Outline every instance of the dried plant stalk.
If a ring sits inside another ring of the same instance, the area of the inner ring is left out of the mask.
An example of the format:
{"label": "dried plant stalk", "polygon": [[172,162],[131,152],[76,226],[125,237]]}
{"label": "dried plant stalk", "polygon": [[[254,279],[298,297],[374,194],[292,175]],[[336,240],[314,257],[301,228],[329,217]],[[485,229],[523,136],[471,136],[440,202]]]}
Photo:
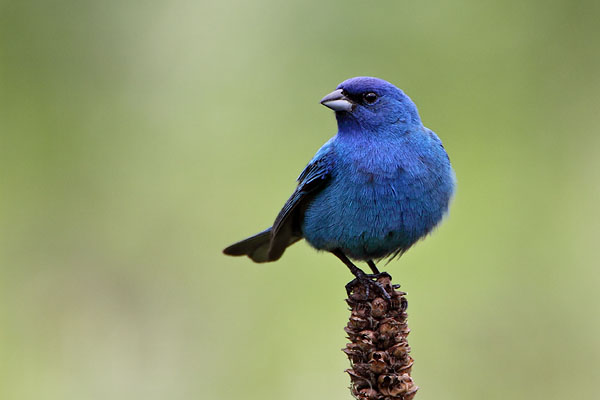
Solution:
{"label": "dried plant stalk", "polygon": [[351,391],[355,398],[362,400],[408,400],[413,399],[418,389],[410,376],[413,360],[409,354],[410,348],[407,341],[407,337],[410,331],[406,322],[407,317],[405,293],[397,290],[391,283],[391,276],[384,274],[376,280],[390,296],[389,300],[383,298],[381,292],[359,284],[354,287],[346,300],[351,309],[351,315],[345,330],[350,341],[343,350],[351,361],[351,368],[346,370],[351,378]]}

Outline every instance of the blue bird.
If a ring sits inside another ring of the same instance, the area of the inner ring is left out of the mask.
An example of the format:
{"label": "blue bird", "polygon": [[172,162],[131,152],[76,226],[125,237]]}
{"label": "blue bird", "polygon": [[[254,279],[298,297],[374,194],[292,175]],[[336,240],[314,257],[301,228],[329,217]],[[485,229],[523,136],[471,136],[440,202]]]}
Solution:
{"label": "blue bird", "polygon": [[[246,255],[258,263],[278,260],[288,246],[304,238],[314,248],[331,252],[347,266],[356,278],[354,282],[372,283],[380,273],[374,261],[401,255],[420,239],[427,235],[440,222],[447,211],[455,186],[455,176],[447,154],[438,136],[423,125],[415,105],[405,93],[386,81],[371,77],[355,77],[342,82],[337,89],[323,98],[320,103],[335,111],[338,127],[338,133],[321,147],[299,176],[297,188],[285,204],[271,227],[251,237],[227,247],[223,253],[234,256]],[[349,259],[367,262],[373,274],[366,274]]]}

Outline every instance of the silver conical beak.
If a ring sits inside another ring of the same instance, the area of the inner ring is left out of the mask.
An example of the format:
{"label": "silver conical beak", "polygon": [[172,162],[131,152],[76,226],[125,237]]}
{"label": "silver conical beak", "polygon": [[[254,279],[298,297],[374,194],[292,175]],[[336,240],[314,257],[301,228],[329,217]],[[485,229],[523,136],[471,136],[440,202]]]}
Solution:
{"label": "silver conical beak", "polygon": [[345,111],[347,112],[352,111],[354,105],[349,98],[344,95],[342,89],[337,89],[321,99],[320,103],[325,106],[335,111]]}

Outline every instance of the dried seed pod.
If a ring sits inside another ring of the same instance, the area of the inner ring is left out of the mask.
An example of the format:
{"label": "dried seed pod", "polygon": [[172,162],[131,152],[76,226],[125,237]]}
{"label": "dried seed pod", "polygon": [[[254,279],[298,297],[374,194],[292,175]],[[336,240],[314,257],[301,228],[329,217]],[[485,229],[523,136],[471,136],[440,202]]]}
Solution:
{"label": "dried seed pod", "polygon": [[362,400],[374,400],[378,399],[379,395],[379,393],[375,390],[371,388],[365,388],[358,391],[357,398],[357,399]]}
{"label": "dried seed pod", "polygon": [[410,331],[406,323],[406,304],[405,293],[398,291],[396,286],[391,286],[391,277],[384,275],[376,280],[390,296],[389,300],[379,297],[380,293],[360,285],[355,286],[347,301],[351,311],[351,317],[345,329],[350,341],[343,350],[349,357],[352,367],[347,370],[352,380],[351,392],[359,400],[409,400],[413,398],[418,388],[411,379],[410,374],[413,361],[409,354],[410,350],[406,337]]}
{"label": "dried seed pod", "polygon": [[368,304],[359,304],[356,308],[352,309],[352,313],[354,316],[361,317],[366,317],[370,315],[370,311],[371,309]]}
{"label": "dried seed pod", "polygon": [[348,328],[353,330],[357,330],[359,331],[365,329],[369,324],[368,320],[366,318],[362,317],[355,316],[351,316],[349,321],[348,324]]}
{"label": "dried seed pod", "polygon": [[402,373],[409,374],[410,374],[412,366],[414,362],[414,361],[411,356],[407,355],[404,359],[400,360],[397,364],[395,364],[393,368],[397,371]]}
{"label": "dried seed pod", "polygon": [[374,331],[364,330],[359,333],[357,338],[354,343],[358,346],[361,350],[366,352],[373,348],[373,345],[376,339],[376,335]]}
{"label": "dried seed pod", "polygon": [[378,318],[385,316],[388,306],[388,301],[380,297],[376,297],[371,304],[371,312],[373,317]]}
{"label": "dried seed pod", "polygon": [[370,364],[368,363],[357,363],[353,365],[354,372],[363,379],[366,376],[370,376],[370,370],[371,372]]}
{"label": "dried seed pod", "polygon": [[362,361],[364,356],[364,352],[355,344],[353,343],[348,343],[346,347],[342,350],[348,357],[351,361],[353,363],[357,363]]}
{"label": "dried seed pod", "polygon": [[388,352],[384,351],[375,351],[370,354],[370,360],[374,360],[379,361],[388,362],[389,358]]}
{"label": "dried seed pod", "polygon": [[389,358],[387,353],[382,351],[377,351],[372,353],[371,354],[369,362],[371,371],[377,374],[381,374],[386,371],[388,358]]}
{"label": "dried seed pod", "polygon": [[401,329],[401,325],[398,321],[393,318],[386,318],[381,322],[379,326],[378,331],[381,335],[383,335],[391,337],[395,336],[399,333]]}

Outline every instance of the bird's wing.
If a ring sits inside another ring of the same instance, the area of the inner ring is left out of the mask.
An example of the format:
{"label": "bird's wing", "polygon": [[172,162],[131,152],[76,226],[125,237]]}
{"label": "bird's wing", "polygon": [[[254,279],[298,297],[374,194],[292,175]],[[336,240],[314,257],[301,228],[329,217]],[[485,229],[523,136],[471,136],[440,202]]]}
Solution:
{"label": "bird's wing", "polygon": [[273,225],[271,235],[272,235],[271,244],[269,250],[269,257],[272,261],[278,259],[288,245],[300,239],[296,224],[298,220],[297,213],[309,199],[325,187],[330,178],[334,163],[333,161],[331,141],[329,141],[319,150],[311,162],[307,165],[298,178],[298,186],[294,192],[287,201],[278,215]]}

